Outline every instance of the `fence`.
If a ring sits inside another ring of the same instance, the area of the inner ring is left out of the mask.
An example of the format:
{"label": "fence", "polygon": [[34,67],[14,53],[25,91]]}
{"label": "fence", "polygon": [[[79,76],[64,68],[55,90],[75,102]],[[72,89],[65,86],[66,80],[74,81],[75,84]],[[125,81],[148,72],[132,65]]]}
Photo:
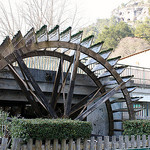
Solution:
{"label": "fence", "polygon": [[[73,139],[67,140],[62,140],[61,142],[56,139],[54,140],[48,140],[44,141],[38,140],[35,141],[31,139],[25,144],[22,144],[21,139],[15,139],[11,140],[13,141],[11,148],[11,150],[104,150],[109,150],[126,149],[143,148],[150,149],[150,137],[149,135],[147,139],[145,135],[141,136],[137,136],[135,137],[133,134],[130,139],[129,136],[119,136],[119,138],[116,138],[116,136],[111,137],[107,136],[101,137],[97,137],[96,139],[93,137],[92,136],[90,140],[85,139],[83,140],[79,138],[80,139],[74,140]],[[6,138],[2,138],[1,146],[1,150],[9,150],[9,148],[7,148],[8,139]]]}

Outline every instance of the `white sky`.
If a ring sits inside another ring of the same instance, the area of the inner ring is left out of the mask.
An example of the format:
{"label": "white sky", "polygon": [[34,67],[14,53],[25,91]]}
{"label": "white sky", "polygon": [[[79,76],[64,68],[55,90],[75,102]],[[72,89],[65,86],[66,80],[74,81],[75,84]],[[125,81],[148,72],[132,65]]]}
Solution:
{"label": "white sky", "polygon": [[85,12],[81,12],[81,14],[85,17],[89,18],[92,21],[90,22],[94,22],[98,19],[106,18],[110,18],[112,10],[113,10],[123,3],[126,3],[130,1],[131,0],[122,0],[124,1],[120,0],[75,0],[79,6],[81,4],[84,11]]}
{"label": "white sky", "polygon": [[[80,6],[80,10],[81,16],[88,20],[90,20],[91,23],[96,21],[98,19],[105,18],[109,18],[111,14],[111,11],[123,3],[126,3],[130,1],[131,0],[122,0],[124,1],[118,0],[73,0],[75,2],[71,4],[74,5],[76,3],[79,8]],[[4,4],[6,7],[9,0],[0,0],[0,2]],[[13,3],[18,2],[20,3],[26,0],[10,0],[11,4],[13,1]],[[72,0],[67,0],[71,2]]]}

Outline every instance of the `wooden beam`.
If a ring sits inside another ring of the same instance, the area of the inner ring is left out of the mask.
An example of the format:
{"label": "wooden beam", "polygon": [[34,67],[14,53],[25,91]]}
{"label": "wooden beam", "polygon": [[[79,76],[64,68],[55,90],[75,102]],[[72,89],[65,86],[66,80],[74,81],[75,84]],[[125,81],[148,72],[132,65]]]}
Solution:
{"label": "wooden beam", "polygon": [[60,81],[62,66],[61,68],[62,62],[60,58],[58,70],[56,73],[54,84],[53,88],[52,97],[50,102],[52,107],[55,109],[57,103],[57,99],[56,98],[58,94],[58,89]]}
{"label": "wooden beam", "polygon": [[19,54],[19,52],[18,54],[16,50],[16,53],[15,51],[16,59],[19,65],[22,69],[24,73],[28,79],[34,89],[36,94],[40,99],[42,103],[43,103],[47,110],[53,118],[57,118],[57,116],[54,110],[50,104],[49,105],[48,101],[38,85],[29,71],[27,67]]}
{"label": "wooden beam", "polygon": [[80,52],[80,46],[78,46],[77,50],[74,57],[73,69],[71,73],[71,75],[69,89],[67,96],[67,98],[64,110],[64,117],[69,117],[69,115],[71,108],[73,93],[75,84],[75,80],[77,73],[77,69],[79,64]]}
{"label": "wooden beam", "polygon": [[96,109],[103,103],[109,99],[111,97],[119,90],[121,89],[121,88],[125,83],[124,82],[114,88],[105,95],[102,97],[94,104],[88,109],[80,115],[78,116],[77,116],[76,120],[79,119],[77,120],[82,120],[90,114]]}
{"label": "wooden beam", "polygon": [[32,105],[33,109],[34,109],[37,116],[42,116],[42,114],[38,106],[38,105],[30,94],[27,87],[25,83],[18,74],[15,70],[12,65],[8,64],[8,68],[9,68],[16,81],[22,90],[30,104]]}
{"label": "wooden beam", "polygon": [[80,102],[74,105],[71,110],[70,115],[74,113],[80,109],[86,104],[87,104],[87,101],[91,99],[97,91],[97,89],[95,90],[91,93],[83,98]]}

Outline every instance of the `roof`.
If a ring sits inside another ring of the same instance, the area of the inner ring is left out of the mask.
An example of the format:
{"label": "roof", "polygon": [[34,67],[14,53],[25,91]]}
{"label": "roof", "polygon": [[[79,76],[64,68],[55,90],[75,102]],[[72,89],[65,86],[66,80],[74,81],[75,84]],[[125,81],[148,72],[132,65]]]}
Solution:
{"label": "roof", "polygon": [[127,56],[120,59],[121,60],[134,56],[139,54],[142,53],[149,51],[150,51],[150,49],[146,49],[146,50],[141,51]]}

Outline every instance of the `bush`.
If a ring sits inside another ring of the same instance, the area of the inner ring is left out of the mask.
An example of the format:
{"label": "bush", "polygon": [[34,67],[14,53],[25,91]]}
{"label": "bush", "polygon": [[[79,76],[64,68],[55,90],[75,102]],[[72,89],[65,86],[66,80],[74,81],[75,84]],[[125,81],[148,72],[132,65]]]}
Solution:
{"label": "bush", "polygon": [[131,120],[129,121],[124,121],[123,123],[124,133],[122,134],[127,135],[136,135],[134,136],[139,135],[150,135],[150,120]]}
{"label": "bush", "polygon": [[7,119],[7,118],[9,114],[6,112],[0,110],[0,137],[7,137],[9,133],[8,132],[10,123]]}
{"label": "bush", "polygon": [[75,139],[80,137],[81,138],[86,138],[90,137],[92,128],[91,123],[87,122],[79,121],[75,121],[67,119],[13,119],[11,127],[11,136],[14,138],[21,138],[25,141],[26,141],[31,138],[34,139],[42,140],[49,139],[61,139],[59,140],[66,139],[75,138]]}

